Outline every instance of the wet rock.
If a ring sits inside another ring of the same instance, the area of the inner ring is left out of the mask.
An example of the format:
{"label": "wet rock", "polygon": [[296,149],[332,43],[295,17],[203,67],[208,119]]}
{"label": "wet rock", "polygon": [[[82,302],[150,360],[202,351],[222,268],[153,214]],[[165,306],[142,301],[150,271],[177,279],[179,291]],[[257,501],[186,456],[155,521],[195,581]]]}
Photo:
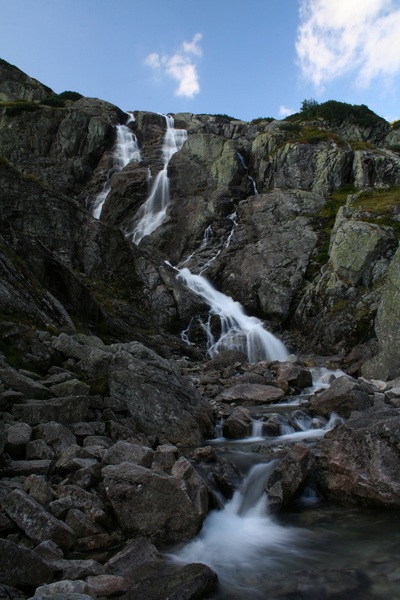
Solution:
{"label": "wet rock", "polygon": [[48,539],[53,541],[62,548],[68,549],[73,545],[75,538],[75,533],[71,528],[61,521],[57,519],[50,513],[37,501],[21,490],[15,489],[7,497],[2,500],[3,507],[10,518],[24,531],[27,536],[35,542],[39,543]]}
{"label": "wet rock", "polygon": [[283,363],[278,369],[276,379],[276,385],[286,393],[290,388],[294,388],[298,393],[298,391],[312,386],[312,377],[311,372],[307,369],[298,365],[287,363]]}
{"label": "wet rock", "polygon": [[268,497],[268,504],[273,512],[278,512],[283,508],[287,508],[292,503],[294,499],[300,495],[307,479],[310,476],[315,464],[315,459],[307,446],[303,444],[295,444],[274,470],[271,475],[265,487]]}
{"label": "wet rock", "polygon": [[310,408],[311,414],[320,415],[329,418],[332,412],[335,412],[346,419],[354,410],[364,410],[370,407],[373,402],[369,394],[363,391],[357,381],[346,376],[336,378],[328,389],[315,396],[310,399]]}
{"label": "wet rock", "polygon": [[237,407],[226,420],[223,425],[223,436],[228,438],[237,439],[248,437],[251,433],[253,420],[250,411],[243,407]]}
{"label": "wet rock", "polygon": [[12,586],[33,586],[51,581],[53,573],[53,569],[37,554],[31,550],[23,548],[7,540],[0,539],[0,553],[1,557],[0,566],[0,579],[2,583]]}
{"label": "wet rock", "polygon": [[317,456],[319,485],[324,495],[335,502],[381,506],[398,508],[400,504],[400,458],[399,454],[400,426],[400,416],[397,409],[383,404],[358,412],[353,412],[346,422],[328,433],[318,444],[320,450]]}
{"label": "wet rock", "polygon": [[119,465],[110,465],[103,468],[104,485],[106,493],[112,505],[122,530],[129,535],[141,535],[149,538],[153,541],[174,542],[183,540],[194,536],[199,530],[207,512],[208,506],[208,493],[205,484],[187,460],[182,457],[176,464],[176,476],[163,473],[157,473],[141,466],[130,463],[123,463]]}
{"label": "wet rock", "polygon": [[217,401],[224,402],[231,402],[260,404],[277,402],[284,397],[284,391],[274,386],[255,384],[238,384],[224,391],[217,397]]}
{"label": "wet rock", "polygon": [[219,491],[228,499],[232,498],[234,493],[239,487],[242,480],[242,476],[238,468],[230,461],[224,458],[219,458],[216,466],[211,473]]}

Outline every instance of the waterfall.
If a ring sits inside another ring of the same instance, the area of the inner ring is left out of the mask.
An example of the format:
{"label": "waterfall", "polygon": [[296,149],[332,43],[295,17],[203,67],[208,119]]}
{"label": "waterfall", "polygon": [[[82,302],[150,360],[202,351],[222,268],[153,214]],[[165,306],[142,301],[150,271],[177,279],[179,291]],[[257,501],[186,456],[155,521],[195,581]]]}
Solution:
{"label": "waterfall", "polygon": [[243,156],[238,152],[236,152],[239,161],[243,168],[246,172],[247,178],[251,183],[253,188],[253,191],[254,195],[258,195],[258,189],[257,189],[255,181],[253,177],[249,175],[248,170],[248,168],[246,164]]}
{"label": "waterfall", "polygon": [[162,148],[163,168],[157,175],[154,181],[150,194],[148,198],[138,211],[133,221],[126,232],[126,237],[138,245],[143,237],[150,234],[161,225],[165,218],[166,212],[170,197],[169,194],[168,165],[173,155],[181,149],[187,138],[187,131],[182,129],[175,129],[174,124],[174,118],[170,115],[165,115],[166,123],[166,131]]}
{"label": "waterfall", "polygon": [[[258,318],[246,315],[240,303],[214,289],[212,285],[201,275],[192,274],[188,268],[181,268],[176,276],[191,290],[206,301],[210,307],[210,316],[207,323],[202,323],[207,336],[207,352],[212,357],[222,350],[231,349],[236,349],[246,354],[250,363],[262,360],[278,360],[283,361],[287,358],[288,353],[283,343],[264,328],[262,323]],[[221,336],[216,340],[211,330],[211,318],[216,315],[219,317],[221,325]]]}
{"label": "waterfall", "polygon": [[106,182],[102,190],[95,200],[92,210],[92,214],[96,219],[100,219],[101,214],[104,203],[111,189],[110,180],[111,175],[122,170],[126,165],[132,161],[139,162],[142,160],[137,138],[127,125],[134,120],[133,114],[130,114],[126,125],[116,125],[116,142],[113,150],[112,161],[112,167],[110,171]]}
{"label": "waterfall", "polygon": [[244,570],[248,577],[260,568],[260,562],[264,565],[269,562],[277,551],[288,550],[296,535],[293,529],[277,525],[268,514],[266,495],[263,488],[277,462],[255,465],[245,479],[240,490],[236,491],[231,501],[226,504],[223,510],[210,512],[205,521],[200,534],[171,557],[177,561],[187,563],[198,562],[206,564],[216,571],[221,581],[230,583],[237,589],[241,584],[241,577]]}

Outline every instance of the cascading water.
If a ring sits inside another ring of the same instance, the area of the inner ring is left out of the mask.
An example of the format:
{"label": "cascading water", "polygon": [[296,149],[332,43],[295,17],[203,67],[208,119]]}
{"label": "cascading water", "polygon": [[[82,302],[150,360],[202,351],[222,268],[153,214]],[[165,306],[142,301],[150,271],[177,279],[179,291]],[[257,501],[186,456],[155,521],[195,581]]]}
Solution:
{"label": "cascading water", "polygon": [[[283,361],[287,358],[288,353],[283,343],[269,332],[265,330],[262,323],[258,318],[246,315],[240,303],[216,290],[212,286],[203,276],[192,274],[188,268],[182,268],[179,272],[177,277],[190,289],[208,303],[210,307],[210,317],[207,323],[203,324],[207,337],[207,352],[212,357],[222,350],[231,349],[236,349],[247,355],[250,363],[262,360],[278,360]],[[221,325],[221,335],[216,340],[211,330],[211,319],[215,314],[219,317]]]}
{"label": "cascading water", "polygon": [[238,597],[249,598],[258,598],[257,590],[251,590],[251,585],[242,584],[246,579],[251,580],[252,576],[261,570],[265,570],[266,564],[273,565],[273,557],[278,553],[290,552],[292,544],[298,536],[295,528],[286,528],[276,523],[268,513],[267,500],[264,487],[277,461],[255,465],[250,471],[239,490],[235,492],[232,499],[225,506],[223,510],[210,512],[205,521],[201,532],[194,540],[170,556],[173,560],[186,563],[199,562],[207,565],[217,572],[225,593],[229,590],[240,592]]}
{"label": "cascading water", "polygon": [[154,181],[149,197],[139,210],[130,226],[126,232],[126,237],[138,245],[143,237],[150,234],[161,225],[165,218],[167,208],[170,198],[169,192],[168,165],[173,155],[181,149],[187,138],[187,131],[182,129],[175,129],[174,124],[174,118],[170,115],[166,115],[166,131],[162,148],[163,166],[162,170],[158,173]]}
{"label": "cascading water", "polygon": [[137,139],[135,135],[127,125],[134,120],[134,116],[130,113],[126,125],[116,125],[116,141],[112,158],[112,167],[108,175],[108,179],[104,185],[103,189],[96,198],[92,210],[92,214],[96,219],[100,219],[101,214],[104,203],[108,195],[111,190],[110,179],[113,174],[122,170],[128,164],[132,161],[140,162],[142,159]]}

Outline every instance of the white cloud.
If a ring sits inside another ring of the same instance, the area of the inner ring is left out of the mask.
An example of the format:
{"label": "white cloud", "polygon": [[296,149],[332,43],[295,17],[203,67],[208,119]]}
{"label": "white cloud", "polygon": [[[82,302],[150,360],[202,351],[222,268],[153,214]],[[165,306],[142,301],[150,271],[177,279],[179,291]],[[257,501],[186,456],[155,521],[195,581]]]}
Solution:
{"label": "white cloud", "polygon": [[292,114],[297,111],[283,105],[281,105],[278,112],[279,116],[283,117],[284,118]]}
{"label": "white cloud", "polygon": [[367,87],[375,77],[381,76],[389,78],[400,72],[400,0],[333,0],[300,0],[300,23],[296,45],[300,66],[305,77],[319,87],[343,75],[354,73],[356,83],[362,87]]}
{"label": "white cloud", "polygon": [[177,82],[177,86],[175,90],[175,95],[191,98],[200,92],[200,86],[198,73],[195,58],[200,58],[202,55],[202,50],[199,44],[202,38],[202,34],[196,33],[191,41],[187,41],[183,42],[181,49],[173,55],[162,55],[153,52],[146,57],[145,64],[160,73],[164,73]]}

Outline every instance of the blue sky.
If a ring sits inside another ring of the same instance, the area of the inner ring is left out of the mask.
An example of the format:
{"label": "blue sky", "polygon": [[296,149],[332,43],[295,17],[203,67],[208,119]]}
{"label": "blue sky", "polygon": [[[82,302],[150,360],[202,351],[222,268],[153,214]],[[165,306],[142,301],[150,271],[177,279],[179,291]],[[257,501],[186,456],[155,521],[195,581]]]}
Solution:
{"label": "blue sky", "polygon": [[320,102],[331,99],[357,104],[365,104],[389,121],[400,118],[400,0],[104,0],[0,0],[0,56],[49,86],[57,93],[69,90],[110,101],[124,110],[145,110],[163,112],[221,113],[246,120],[262,117],[283,118],[286,114],[299,111],[302,100],[312,98]]}

